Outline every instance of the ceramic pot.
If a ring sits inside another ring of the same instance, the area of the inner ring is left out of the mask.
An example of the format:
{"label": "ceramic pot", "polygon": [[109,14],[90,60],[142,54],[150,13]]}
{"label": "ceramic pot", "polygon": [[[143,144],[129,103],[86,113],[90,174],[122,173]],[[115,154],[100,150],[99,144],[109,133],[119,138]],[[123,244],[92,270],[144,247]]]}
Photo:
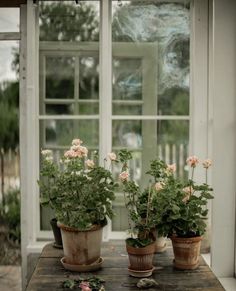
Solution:
{"label": "ceramic pot", "polygon": [[62,242],[62,238],[60,229],[57,225],[57,220],[58,219],[54,218],[50,220],[50,223],[53,231],[55,243],[54,242],[54,247],[59,248],[63,248]]}
{"label": "ceramic pot", "polygon": [[155,249],[155,253],[161,253],[165,251],[166,249],[166,238],[162,236],[158,237],[156,239]]}
{"label": "ceramic pot", "polygon": [[153,267],[153,260],[155,249],[155,242],[147,246],[140,248],[136,248],[126,244],[126,248],[129,258],[130,265],[129,268],[129,274],[135,277],[146,277],[151,275],[154,268]]}
{"label": "ceramic pot", "polygon": [[200,237],[185,238],[173,236],[174,237],[171,237],[173,247],[174,255],[174,266],[179,269],[195,269],[198,267],[199,263],[199,259],[202,236],[198,236]]}
{"label": "ceramic pot", "polygon": [[75,228],[69,227],[59,222],[57,223],[61,230],[63,245],[64,259],[67,264],[74,265],[90,265],[96,263],[100,259],[101,253],[102,232],[103,228],[99,225],[94,225],[90,230],[84,231]]}

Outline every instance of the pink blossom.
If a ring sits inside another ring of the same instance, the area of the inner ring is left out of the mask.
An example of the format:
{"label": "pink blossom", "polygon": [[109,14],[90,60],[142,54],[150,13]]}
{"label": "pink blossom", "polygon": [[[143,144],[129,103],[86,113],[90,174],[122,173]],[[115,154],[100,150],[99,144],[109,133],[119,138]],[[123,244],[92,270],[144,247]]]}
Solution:
{"label": "pink blossom", "polygon": [[83,157],[87,157],[88,151],[88,149],[86,147],[82,146],[81,145],[79,151],[80,151]]}
{"label": "pink blossom", "polygon": [[110,153],[108,153],[108,157],[111,161],[115,161],[117,158],[116,154],[112,152]]}
{"label": "pink blossom", "polygon": [[123,182],[127,181],[130,175],[129,174],[127,171],[124,171],[120,173],[119,178],[122,182]]}
{"label": "pink blossom", "polygon": [[163,183],[159,182],[155,183],[154,187],[156,191],[159,191],[163,189]]}
{"label": "pink blossom", "polygon": [[82,140],[78,139],[73,139],[72,144],[73,145],[78,146],[82,144],[84,142]]}
{"label": "pink blossom", "polygon": [[169,164],[171,165],[167,165],[167,171],[171,173],[172,173],[176,172],[176,164]]}
{"label": "pink blossom", "polygon": [[65,152],[64,155],[66,158],[73,158],[77,157],[76,152],[72,150],[69,150]]}
{"label": "pink blossom", "polygon": [[199,161],[198,157],[194,156],[189,156],[191,157],[188,157],[186,161],[188,165],[194,168],[196,167],[196,166],[199,162]]}
{"label": "pink blossom", "polygon": [[202,162],[203,167],[207,169],[212,165],[212,161],[209,159],[207,159]]}
{"label": "pink blossom", "polygon": [[82,290],[83,291],[91,291],[92,290],[89,286],[89,282],[83,281],[82,281],[79,286]]}
{"label": "pink blossom", "polygon": [[89,168],[93,168],[95,165],[94,161],[89,159],[85,161],[86,166]]}

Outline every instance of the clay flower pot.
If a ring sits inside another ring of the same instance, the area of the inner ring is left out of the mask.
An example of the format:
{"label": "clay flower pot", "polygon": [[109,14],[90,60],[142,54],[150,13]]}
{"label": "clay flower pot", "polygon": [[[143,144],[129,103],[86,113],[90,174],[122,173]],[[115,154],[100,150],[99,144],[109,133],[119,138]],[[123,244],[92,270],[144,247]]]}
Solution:
{"label": "clay flower pot", "polygon": [[[65,263],[72,265],[89,265],[96,264],[97,261],[99,261],[101,253],[102,231],[103,230],[102,226],[98,225],[94,225],[90,230],[82,231],[78,229],[66,226],[59,222],[57,223],[61,230],[63,244],[64,258]],[[88,270],[89,272],[89,267]]]}
{"label": "clay flower pot", "polygon": [[171,238],[173,247],[174,255],[175,259],[174,260],[174,266],[179,269],[195,269],[198,267],[199,263],[199,259],[202,236],[198,236],[200,237],[185,238],[172,236]]}
{"label": "clay flower pot", "polygon": [[138,277],[147,277],[152,275],[152,272],[154,268],[153,265],[153,258],[155,250],[155,242],[147,246],[140,248],[136,248],[126,244],[126,248],[129,258],[130,265],[128,269],[131,276]]}

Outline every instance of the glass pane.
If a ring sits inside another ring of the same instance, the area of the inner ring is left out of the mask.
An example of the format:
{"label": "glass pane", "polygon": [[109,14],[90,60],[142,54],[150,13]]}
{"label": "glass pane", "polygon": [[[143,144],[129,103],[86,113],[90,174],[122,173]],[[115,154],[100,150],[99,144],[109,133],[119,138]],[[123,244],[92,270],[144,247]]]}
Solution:
{"label": "glass pane", "polygon": [[99,64],[98,57],[90,56],[88,57],[81,57],[80,60],[80,64],[79,85],[79,98],[82,99],[98,99],[99,93],[99,80],[98,69],[99,71],[98,64]]}
{"label": "glass pane", "polygon": [[113,61],[113,100],[142,100],[142,59],[126,58],[114,58]]}
{"label": "glass pane", "polygon": [[89,114],[93,115],[97,115],[99,112],[99,104],[98,102],[96,103],[81,103],[78,105],[79,109],[79,114],[82,115],[89,115]]}
{"label": "glass pane", "polygon": [[45,143],[42,144],[42,147],[46,147],[55,146],[53,147],[62,146],[69,146],[74,138],[79,137],[89,147],[93,148],[97,148],[99,142],[98,131],[99,133],[98,127],[99,125],[98,120],[48,120],[44,121],[41,121],[41,135],[42,141],[45,140]]}
{"label": "glass pane", "polygon": [[48,56],[46,59],[46,91],[45,96],[49,99],[74,99],[74,68],[75,58],[71,57],[55,57]]}
{"label": "glass pane", "polygon": [[19,22],[20,16],[19,18],[20,13],[20,9],[18,8],[2,8],[1,6],[0,13],[0,32],[19,32],[19,26],[20,20]]}
{"label": "glass pane", "polygon": [[[189,88],[190,70],[190,8],[189,1],[183,1],[183,3],[168,3],[164,1],[122,1],[123,5],[119,6],[113,2],[112,41],[113,39],[113,100],[118,99],[129,99],[144,100],[140,114],[151,115],[189,115],[189,96],[190,92]],[[121,114],[121,111],[117,112],[113,106],[113,114]],[[130,114],[137,114],[131,111]],[[133,65],[136,61],[136,67]]]}
{"label": "glass pane", "polygon": [[53,115],[60,115],[73,114],[74,112],[74,104],[46,104],[46,114]]}
{"label": "glass pane", "polygon": [[99,41],[99,1],[80,1],[80,5],[76,5],[74,1],[52,1],[48,2],[44,1],[39,1],[40,21],[40,41]]}
{"label": "glass pane", "polygon": [[136,105],[135,103],[127,105],[126,104],[122,104],[122,102],[117,103],[119,104],[113,102],[113,114],[116,115],[141,115],[142,113],[142,105]]}
{"label": "glass pane", "polygon": [[[176,163],[177,169],[177,175],[182,178],[187,178],[187,173],[184,167],[188,152],[189,126],[189,121],[183,121],[170,120],[152,121],[151,120],[145,121],[125,121],[117,120],[113,122],[113,150],[117,151],[122,148],[128,148],[133,151],[133,162],[130,164],[131,168],[131,174],[137,182],[143,184],[147,179],[145,173],[149,167],[150,161],[158,157],[164,160],[169,164]],[[119,172],[119,167],[114,168],[117,177]]]}

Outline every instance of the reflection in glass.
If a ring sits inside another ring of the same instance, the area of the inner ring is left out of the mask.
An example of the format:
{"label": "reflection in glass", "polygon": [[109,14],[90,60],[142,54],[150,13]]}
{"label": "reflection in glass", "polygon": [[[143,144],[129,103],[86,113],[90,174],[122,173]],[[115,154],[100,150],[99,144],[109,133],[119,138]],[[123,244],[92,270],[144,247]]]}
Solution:
{"label": "reflection in glass", "polygon": [[99,1],[81,1],[79,5],[75,5],[75,1],[39,1],[39,10],[40,37],[40,41],[99,41]]}
{"label": "reflection in glass", "polygon": [[74,138],[78,137],[85,142],[88,147],[97,148],[99,142],[98,131],[98,120],[47,120],[42,122],[42,126],[41,130],[45,130],[41,133],[44,134],[45,132],[45,147],[56,146],[69,146]]}
{"label": "reflection in glass", "polygon": [[99,83],[98,66],[99,64],[98,57],[88,56],[90,57],[80,57],[80,62],[79,69],[80,67],[79,80],[79,98],[82,99],[98,99],[99,91]]}
{"label": "reflection in glass", "polygon": [[[122,67],[117,60],[115,49],[113,49],[113,65],[114,71],[113,80],[113,99],[122,98],[140,86],[140,79],[143,83],[147,84],[150,77],[150,68],[155,65],[157,72],[156,80],[157,88],[152,88],[148,85],[144,88],[139,90],[139,95],[131,94],[132,98],[136,99],[142,99],[146,105],[151,102],[154,107],[153,100],[148,99],[152,96],[157,96],[155,103],[157,115],[189,115],[189,90],[190,68],[189,60],[190,36],[190,5],[188,0],[183,3],[170,3],[158,1],[124,1],[122,6],[113,5],[113,13],[112,32],[113,48],[121,42],[123,46],[123,50],[118,53],[129,56],[134,52],[130,51],[130,44],[136,44],[142,53],[142,60],[139,71],[142,75],[137,78],[137,69],[132,67],[130,63],[124,58]],[[147,48],[149,44],[157,45],[157,49],[155,54],[151,56]],[[116,75],[118,70],[121,75],[125,74],[125,82],[120,82]],[[153,115],[153,112],[145,110],[141,113]],[[148,58],[152,58],[151,62],[144,64]]]}
{"label": "reflection in glass", "polygon": [[117,58],[113,59],[113,100],[142,100],[142,70],[141,59],[129,58]]}
{"label": "reflection in glass", "polygon": [[75,61],[73,57],[61,57],[47,56],[46,59],[46,98],[51,99],[74,99],[74,63]]}

